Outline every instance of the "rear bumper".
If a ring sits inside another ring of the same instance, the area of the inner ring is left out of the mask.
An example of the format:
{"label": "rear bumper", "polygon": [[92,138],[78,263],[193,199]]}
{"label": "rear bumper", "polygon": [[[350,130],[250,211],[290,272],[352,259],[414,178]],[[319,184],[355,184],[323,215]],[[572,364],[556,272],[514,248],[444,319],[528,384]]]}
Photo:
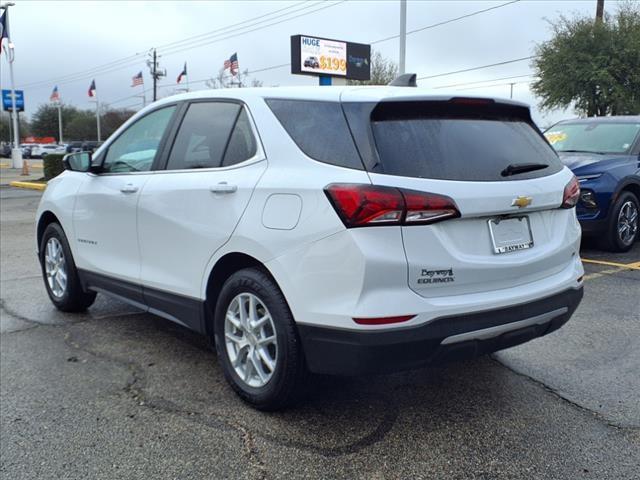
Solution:
{"label": "rear bumper", "polygon": [[436,318],[427,324],[412,328],[377,331],[356,331],[299,324],[298,329],[303,344],[308,367],[313,373],[345,375],[353,375],[377,373],[386,373],[420,367],[426,365],[471,358],[520,344],[555,331],[568,321],[582,299],[583,288],[569,289],[555,295],[518,305],[463,315]]}

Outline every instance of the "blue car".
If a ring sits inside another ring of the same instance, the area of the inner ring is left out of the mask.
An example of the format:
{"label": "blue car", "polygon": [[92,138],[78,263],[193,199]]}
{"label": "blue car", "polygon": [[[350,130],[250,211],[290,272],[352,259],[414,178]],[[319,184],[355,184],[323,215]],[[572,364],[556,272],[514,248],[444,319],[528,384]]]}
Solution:
{"label": "blue car", "polygon": [[599,117],[561,121],[545,132],[545,136],[557,152],[563,163],[571,169],[579,180],[581,189],[580,199],[577,208],[577,213],[584,235],[596,237],[602,248],[612,251],[622,252],[630,250],[639,236],[640,210],[640,116],[618,116],[614,117]]}

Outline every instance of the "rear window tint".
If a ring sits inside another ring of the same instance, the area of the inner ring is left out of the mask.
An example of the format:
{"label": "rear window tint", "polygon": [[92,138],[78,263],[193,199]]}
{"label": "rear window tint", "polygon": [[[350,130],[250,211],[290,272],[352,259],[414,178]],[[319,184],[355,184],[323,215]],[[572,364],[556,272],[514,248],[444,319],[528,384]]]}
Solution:
{"label": "rear window tint", "polygon": [[270,99],[266,102],[289,135],[301,150],[312,159],[325,163],[349,168],[362,170],[363,166],[354,144],[340,104],[336,102],[327,102],[292,100]]}
{"label": "rear window tint", "polygon": [[[423,178],[469,181],[486,181],[517,180],[545,176],[560,170],[561,164],[547,143],[527,122],[514,120],[470,119],[458,118],[418,118],[410,119],[372,121],[373,132],[378,153],[386,174]],[[548,167],[537,170],[508,176],[500,174],[510,165],[543,164]]]}

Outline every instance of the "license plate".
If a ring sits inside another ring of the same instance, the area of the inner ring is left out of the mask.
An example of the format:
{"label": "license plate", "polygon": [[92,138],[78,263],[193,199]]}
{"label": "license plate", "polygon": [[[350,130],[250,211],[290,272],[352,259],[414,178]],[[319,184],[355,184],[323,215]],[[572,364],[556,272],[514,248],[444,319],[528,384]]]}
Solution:
{"label": "license plate", "polygon": [[531,248],[534,245],[528,216],[519,216],[521,217],[498,218],[489,220],[488,222],[493,246],[494,254],[500,254]]}

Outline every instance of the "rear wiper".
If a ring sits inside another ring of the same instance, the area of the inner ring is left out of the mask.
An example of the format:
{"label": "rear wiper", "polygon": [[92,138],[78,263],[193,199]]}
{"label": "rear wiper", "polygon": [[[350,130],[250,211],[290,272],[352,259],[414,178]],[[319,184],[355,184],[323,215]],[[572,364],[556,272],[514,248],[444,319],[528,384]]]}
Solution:
{"label": "rear wiper", "polygon": [[543,169],[548,168],[548,164],[530,163],[523,163],[519,164],[511,164],[506,167],[500,174],[505,177],[527,172],[529,172]]}

